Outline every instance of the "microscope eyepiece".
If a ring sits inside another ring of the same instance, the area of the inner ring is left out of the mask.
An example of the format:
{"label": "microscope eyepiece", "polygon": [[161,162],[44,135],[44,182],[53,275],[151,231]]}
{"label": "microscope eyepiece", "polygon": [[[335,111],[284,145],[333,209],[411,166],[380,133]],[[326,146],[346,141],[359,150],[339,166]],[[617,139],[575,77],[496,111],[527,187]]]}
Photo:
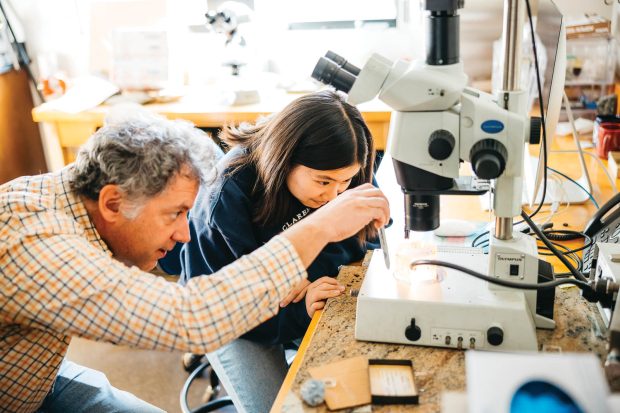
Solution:
{"label": "microscope eyepiece", "polygon": [[330,50],[325,55],[325,57],[332,61],[336,63],[345,70],[354,75],[358,76],[360,72],[360,69],[354,65],[350,63],[343,57]]}
{"label": "microscope eyepiece", "polygon": [[[337,63],[325,57],[320,57],[315,67],[311,76],[315,79],[325,84],[330,85],[340,91],[347,93],[350,91],[357,78],[356,75],[346,70]],[[359,69],[352,65],[349,65],[355,68],[359,74]]]}

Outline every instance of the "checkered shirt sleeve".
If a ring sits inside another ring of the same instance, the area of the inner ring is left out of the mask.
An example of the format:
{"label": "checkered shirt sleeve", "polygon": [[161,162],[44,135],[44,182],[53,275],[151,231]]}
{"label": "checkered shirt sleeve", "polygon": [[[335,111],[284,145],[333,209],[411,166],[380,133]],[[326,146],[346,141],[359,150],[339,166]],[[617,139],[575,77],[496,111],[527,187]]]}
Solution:
{"label": "checkered shirt sleeve", "polygon": [[297,253],[285,237],[276,237],[264,246],[212,275],[194,278],[184,287],[117,261],[86,237],[74,217],[55,209],[32,191],[20,194],[20,202],[7,201],[0,188],[0,321],[0,411],[36,411],[50,390],[71,337],[76,336],[148,349],[177,350],[205,353],[215,349],[276,314],[280,299],[305,277],[305,270]]}

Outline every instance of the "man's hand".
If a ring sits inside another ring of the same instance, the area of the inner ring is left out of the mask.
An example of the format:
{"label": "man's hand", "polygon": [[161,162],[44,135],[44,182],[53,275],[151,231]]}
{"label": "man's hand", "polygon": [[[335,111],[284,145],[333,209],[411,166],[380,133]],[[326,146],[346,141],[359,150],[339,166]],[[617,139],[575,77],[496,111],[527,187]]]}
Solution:
{"label": "man's hand", "polygon": [[389,207],[388,202],[381,190],[369,184],[365,184],[346,191],[324,206],[283,232],[284,236],[290,240],[305,266],[308,267],[327,243],[341,241],[354,235],[371,222],[378,228],[385,225],[389,220]]}
{"label": "man's hand", "polygon": [[306,294],[308,287],[311,283],[308,279],[304,279],[291,290],[291,291],[280,303],[280,307],[285,307],[292,302],[296,303],[303,299]]}
{"label": "man's hand", "polygon": [[346,191],[316,211],[304,220],[309,221],[322,227],[329,242],[337,242],[353,236],[369,223],[373,222],[376,228],[383,226],[389,221],[390,213],[387,199],[381,190],[370,184],[365,184]]}
{"label": "man's hand", "polygon": [[307,313],[311,317],[313,316],[316,310],[322,309],[325,305],[325,301],[326,299],[339,296],[345,289],[344,285],[339,284],[337,280],[331,277],[325,276],[315,281],[307,286],[307,291],[305,300]]}

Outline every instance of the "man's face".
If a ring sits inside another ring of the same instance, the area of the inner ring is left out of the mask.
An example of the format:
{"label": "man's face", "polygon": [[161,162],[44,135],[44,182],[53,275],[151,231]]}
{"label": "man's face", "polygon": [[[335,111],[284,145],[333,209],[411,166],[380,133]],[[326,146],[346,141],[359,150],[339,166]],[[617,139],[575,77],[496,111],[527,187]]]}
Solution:
{"label": "man's face", "polygon": [[129,265],[135,265],[143,270],[148,271],[154,268],[158,260],[162,258],[179,242],[185,243],[190,241],[189,229],[187,215],[193,204],[199,188],[198,180],[179,174],[171,181],[163,192],[145,201],[137,216],[133,219],[122,217],[113,227],[106,240],[117,259]]}

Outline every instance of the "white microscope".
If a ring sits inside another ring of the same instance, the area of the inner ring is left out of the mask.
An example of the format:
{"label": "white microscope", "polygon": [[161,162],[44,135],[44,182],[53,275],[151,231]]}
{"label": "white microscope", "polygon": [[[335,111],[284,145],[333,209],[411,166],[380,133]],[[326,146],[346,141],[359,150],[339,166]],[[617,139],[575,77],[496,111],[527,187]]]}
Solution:
{"label": "white microscope", "polygon": [[[393,109],[387,146],[405,201],[405,238],[411,231],[429,231],[439,227],[439,196],[443,194],[479,194],[483,191],[473,186],[471,177],[459,177],[460,161],[470,162],[475,176],[492,182],[493,210],[496,220],[487,257],[478,248],[438,249],[438,258],[464,266],[500,279],[533,284],[540,282],[537,248],[534,238],[512,230],[513,218],[521,213],[524,143],[539,143],[540,119],[527,117],[526,96],[518,87],[521,30],[525,6],[523,0],[507,0],[508,8],[504,15],[505,65],[503,91],[494,96],[466,86],[468,79],[459,60],[459,8],[463,8],[463,0],[425,0],[428,22],[426,62],[393,62],[375,53],[360,70],[332,52],[321,58],[314,69],[313,77],[348,94],[348,101],[356,105],[377,97]],[[535,328],[553,328],[553,294],[498,286],[452,270],[447,271],[434,283],[407,284],[388,275],[379,254],[374,254],[358,297],[355,335],[360,340],[455,348],[470,348],[501,351],[538,350]]]}
{"label": "white microscope", "polygon": [[251,59],[251,52],[239,27],[246,24],[246,29],[252,19],[253,12],[251,8],[245,4],[237,1],[225,1],[215,10],[210,10],[205,14],[207,31],[223,35],[225,39],[225,46],[223,54],[223,65],[231,68],[231,76],[223,78],[218,82],[224,91],[223,100],[225,104],[234,105],[243,105],[256,103],[260,101],[260,94],[255,85],[255,80],[242,73],[242,67],[247,65]]}

